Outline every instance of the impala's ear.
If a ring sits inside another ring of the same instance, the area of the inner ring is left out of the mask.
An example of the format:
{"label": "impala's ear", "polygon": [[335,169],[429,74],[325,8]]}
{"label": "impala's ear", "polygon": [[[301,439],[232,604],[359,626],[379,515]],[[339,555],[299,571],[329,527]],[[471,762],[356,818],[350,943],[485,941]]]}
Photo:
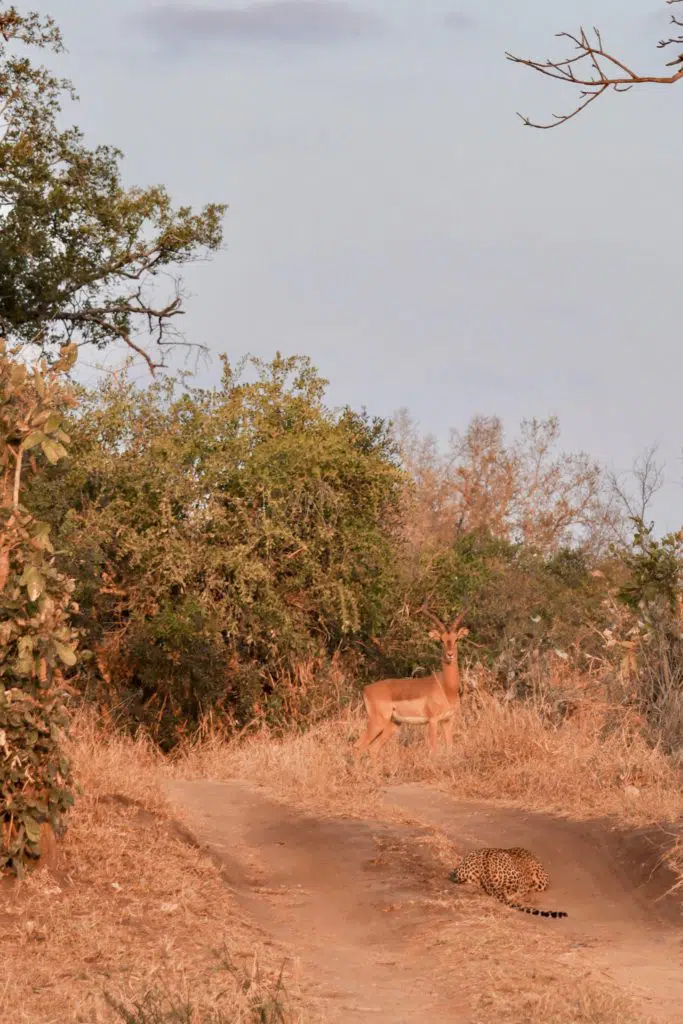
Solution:
{"label": "impala's ear", "polygon": [[470,632],[468,628],[465,627],[459,630],[458,631],[458,639],[461,639],[469,635],[469,631]]}
{"label": "impala's ear", "polygon": [[441,635],[438,630],[431,630],[428,635],[430,639],[437,640],[441,641]]}

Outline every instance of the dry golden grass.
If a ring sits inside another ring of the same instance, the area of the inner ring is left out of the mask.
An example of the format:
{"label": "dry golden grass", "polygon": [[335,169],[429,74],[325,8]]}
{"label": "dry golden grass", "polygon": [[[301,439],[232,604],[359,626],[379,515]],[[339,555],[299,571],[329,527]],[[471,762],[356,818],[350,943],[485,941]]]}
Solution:
{"label": "dry golden grass", "polygon": [[507,703],[480,691],[467,700],[454,730],[452,751],[429,757],[424,728],[406,727],[384,747],[375,770],[367,757],[358,763],[353,756],[353,742],[365,725],[361,711],[348,711],[335,720],[320,723],[306,732],[277,736],[265,729],[234,742],[211,730],[177,756],[171,769],[181,776],[226,779],[239,776],[265,786],[272,794],[304,808],[343,815],[399,820],[402,815],[382,800],[381,783],[423,782],[459,798],[490,800],[578,819],[610,817],[621,825],[634,827],[671,823],[677,835],[665,857],[683,883],[683,836],[679,836],[683,804],[680,772],[660,749],[649,746],[633,713],[599,703],[579,703],[577,713],[553,726],[535,704]]}
{"label": "dry golden grass", "polygon": [[[265,730],[232,743],[213,733],[183,751],[171,769],[182,775],[225,779],[238,776],[258,783],[280,798],[309,810],[362,817],[401,818],[402,814],[382,800],[380,783],[422,782],[461,798],[491,800],[580,819],[608,817],[633,827],[669,822],[679,829],[683,805],[679,773],[662,752],[649,746],[633,716],[603,703],[578,703],[577,713],[553,726],[538,705],[507,703],[481,692],[467,703],[454,732],[453,751],[430,758],[423,729],[407,729],[383,750],[377,774],[368,761],[354,762],[352,743],[364,725],[363,715],[353,711],[303,733],[277,737]],[[434,960],[447,973],[457,963],[459,982],[480,1024],[645,1024],[650,1018],[595,965],[596,951],[569,951],[560,934],[544,929],[532,935],[503,909],[458,906],[457,919],[442,930]],[[424,856],[441,865],[436,875],[443,878],[452,861],[452,845],[437,828],[422,840]],[[683,846],[671,850],[668,860],[683,880]],[[410,873],[420,869],[416,860]]]}
{"label": "dry golden grass", "polygon": [[603,978],[596,978],[589,964],[578,965],[567,957],[565,944],[545,931],[532,935],[527,932],[520,936],[502,915],[480,916],[478,921],[468,918],[458,929],[446,928],[441,938],[451,963],[462,963],[462,991],[468,995],[475,1021],[496,1024],[649,1024],[650,1018],[644,1015],[634,999]]}
{"label": "dry golden grass", "polygon": [[[614,712],[612,723],[606,726],[602,715],[574,717],[550,727],[532,705],[506,704],[492,697],[479,697],[478,706],[466,706],[455,728],[451,754],[443,750],[434,758],[429,757],[424,729],[405,727],[402,736],[386,745],[379,758],[379,780],[386,783],[419,781],[435,785],[456,796],[504,801],[534,809],[585,818],[614,815],[624,822],[635,825],[677,820],[683,810],[679,773],[661,751],[648,746],[636,725]],[[240,776],[257,782],[298,803],[348,813],[366,814],[379,806],[378,777],[367,758],[356,764],[351,745],[363,726],[362,714],[353,711],[335,720],[324,722],[306,732],[277,736],[265,729],[234,743],[215,733],[187,746],[174,762],[173,771],[182,776],[224,779]]]}
{"label": "dry golden grass", "polygon": [[[300,1020],[298,1013],[284,1014],[278,981],[282,958],[266,947],[238,909],[218,870],[207,857],[182,839],[172,824],[161,787],[160,759],[148,744],[99,733],[86,716],[77,721],[71,746],[78,780],[82,788],[56,868],[36,870],[23,883],[5,884],[2,918],[3,983],[0,989],[0,1020],[22,1024],[125,1021],[163,1024],[167,1021],[222,1024]],[[288,966],[283,981],[289,987],[292,973]]]}
{"label": "dry golden grass", "polygon": [[[300,734],[277,737],[265,730],[232,741],[210,730],[168,762],[148,744],[98,730],[86,714],[76,720],[71,746],[81,793],[55,870],[34,872],[23,883],[6,887],[2,921],[4,983],[0,988],[0,1019],[25,1024],[129,1022],[133,1024],[246,1024],[304,1020],[294,968],[287,964],[284,999],[278,981],[283,955],[265,942],[240,911],[214,863],[185,840],[175,824],[163,794],[163,777],[247,778],[298,806],[349,816],[398,816],[383,806],[378,782],[421,781],[460,797],[496,800],[580,818],[610,815],[633,826],[680,819],[682,801],[678,774],[662,753],[647,746],[634,722],[604,706],[551,726],[533,705],[504,704],[485,695],[468,702],[455,732],[453,752],[429,759],[423,729],[408,730],[385,749],[377,776],[366,760],[357,766],[350,748],[364,721],[352,711]],[[475,900],[438,935],[434,967],[447,973],[456,963],[478,1022],[513,1024],[646,1024],[634,1003],[566,956],[559,933],[522,931],[504,908],[484,906]],[[446,865],[452,851],[435,832],[428,855]]]}

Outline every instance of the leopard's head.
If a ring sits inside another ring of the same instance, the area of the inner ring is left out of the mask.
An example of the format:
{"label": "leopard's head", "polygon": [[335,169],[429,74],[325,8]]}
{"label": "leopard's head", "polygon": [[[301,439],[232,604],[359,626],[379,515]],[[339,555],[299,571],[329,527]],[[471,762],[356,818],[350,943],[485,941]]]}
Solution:
{"label": "leopard's head", "polygon": [[452,871],[449,876],[449,880],[457,884],[462,884],[469,881],[469,873],[467,859],[465,858]]}

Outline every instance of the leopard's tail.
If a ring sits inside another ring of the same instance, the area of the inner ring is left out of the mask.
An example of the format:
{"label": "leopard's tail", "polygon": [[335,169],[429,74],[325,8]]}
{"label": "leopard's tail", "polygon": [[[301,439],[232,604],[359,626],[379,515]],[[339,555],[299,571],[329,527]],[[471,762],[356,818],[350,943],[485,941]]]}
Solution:
{"label": "leopard's tail", "polygon": [[536,908],[528,907],[513,903],[507,903],[511,908],[536,916],[540,916],[554,918],[564,918],[568,916],[566,912],[560,911],[552,911]]}
{"label": "leopard's tail", "polygon": [[562,911],[553,911],[524,906],[513,902],[505,896],[501,894],[495,894],[499,900],[511,908],[535,916],[540,916],[558,919],[568,917],[567,913]]}

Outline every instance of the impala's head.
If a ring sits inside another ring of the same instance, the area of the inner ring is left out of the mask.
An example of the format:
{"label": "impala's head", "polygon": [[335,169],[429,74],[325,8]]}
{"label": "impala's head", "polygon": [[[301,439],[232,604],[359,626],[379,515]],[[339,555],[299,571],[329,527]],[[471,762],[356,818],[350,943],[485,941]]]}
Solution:
{"label": "impala's head", "polygon": [[447,627],[431,613],[428,613],[432,619],[437,623],[438,629],[434,629],[429,632],[429,637],[434,640],[439,640],[443,646],[443,654],[444,660],[448,665],[457,660],[457,647],[459,640],[463,638],[469,634],[469,629],[460,626],[465,614],[463,610],[453,621],[449,628]]}

